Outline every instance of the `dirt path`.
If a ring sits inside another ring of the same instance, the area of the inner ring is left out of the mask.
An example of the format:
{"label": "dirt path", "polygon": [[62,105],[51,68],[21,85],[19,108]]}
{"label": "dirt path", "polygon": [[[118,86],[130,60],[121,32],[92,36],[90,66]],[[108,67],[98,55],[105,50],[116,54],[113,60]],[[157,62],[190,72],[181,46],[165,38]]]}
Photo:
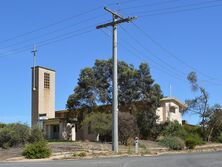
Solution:
{"label": "dirt path", "polygon": [[12,148],[5,150],[7,149],[1,149],[0,147],[0,161],[1,161],[11,158],[21,156],[22,152],[22,149],[20,148]]}

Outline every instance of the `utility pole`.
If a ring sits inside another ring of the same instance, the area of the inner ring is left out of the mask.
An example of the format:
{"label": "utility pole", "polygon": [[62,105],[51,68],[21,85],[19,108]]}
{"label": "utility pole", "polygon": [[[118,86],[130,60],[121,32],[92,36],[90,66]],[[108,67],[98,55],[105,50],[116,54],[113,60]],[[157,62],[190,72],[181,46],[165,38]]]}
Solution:
{"label": "utility pole", "polygon": [[131,17],[125,18],[121,16],[115,12],[105,7],[104,8],[105,10],[112,14],[113,18],[113,21],[108,23],[103,24],[96,27],[97,29],[104,28],[110,26],[114,27],[113,28],[113,51],[112,49],[113,57],[113,77],[112,84],[113,82],[112,101],[112,151],[118,153],[118,81],[117,66],[118,62],[117,57],[117,25],[123,23],[128,22],[128,23],[133,21],[137,17]]}
{"label": "utility pole", "polygon": [[35,76],[35,72],[36,60],[36,56],[37,50],[35,45],[34,44],[33,50],[30,52],[33,53],[33,88],[32,88],[34,92],[36,90],[36,86],[35,83],[36,85],[35,81],[36,83],[35,79],[36,80]]}

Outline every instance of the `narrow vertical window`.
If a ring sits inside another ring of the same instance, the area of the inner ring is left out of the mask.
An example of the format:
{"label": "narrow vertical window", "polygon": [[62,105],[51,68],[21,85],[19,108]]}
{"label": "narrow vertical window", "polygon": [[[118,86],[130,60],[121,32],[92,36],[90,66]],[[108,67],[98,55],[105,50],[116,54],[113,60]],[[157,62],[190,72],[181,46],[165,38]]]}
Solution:
{"label": "narrow vertical window", "polygon": [[44,73],[44,88],[49,89],[50,87],[50,74],[48,73]]}

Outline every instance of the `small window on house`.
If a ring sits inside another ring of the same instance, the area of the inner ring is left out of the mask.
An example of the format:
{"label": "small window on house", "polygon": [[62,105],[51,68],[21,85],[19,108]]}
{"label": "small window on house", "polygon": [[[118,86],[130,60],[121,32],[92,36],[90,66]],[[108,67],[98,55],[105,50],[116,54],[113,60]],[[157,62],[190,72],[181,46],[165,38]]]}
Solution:
{"label": "small window on house", "polygon": [[173,113],[177,112],[176,111],[176,108],[172,106],[170,108],[170,112]]}
{"label": "small window on house", "polygon": [[39,117],[46,117],[46,116],[45,112],[44,114],[39,114]]}
{"label": "small window on house", "polygon": [[49,89],[50,87],[50,74],[48,73],[44,73],[44,88]]}

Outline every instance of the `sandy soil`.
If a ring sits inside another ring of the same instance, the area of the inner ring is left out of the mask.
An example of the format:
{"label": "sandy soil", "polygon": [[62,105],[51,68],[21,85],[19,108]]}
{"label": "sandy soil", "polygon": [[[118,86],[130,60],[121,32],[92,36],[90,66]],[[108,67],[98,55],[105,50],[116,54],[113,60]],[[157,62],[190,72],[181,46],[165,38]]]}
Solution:
{"label": "sandy soil", "polygon": [[7,149],[1,149],[0,147],[0,161],[1,161],[5,160],[9,158],[21,156],[22,152],[22,148],[12,148],[5,150]]}

